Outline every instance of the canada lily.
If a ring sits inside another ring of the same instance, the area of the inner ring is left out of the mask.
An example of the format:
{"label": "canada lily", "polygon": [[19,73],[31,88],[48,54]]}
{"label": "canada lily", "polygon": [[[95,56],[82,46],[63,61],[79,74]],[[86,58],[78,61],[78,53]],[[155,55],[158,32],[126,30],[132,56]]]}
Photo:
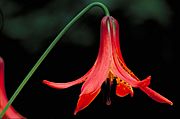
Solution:
{"label": "canada lily", "polygon": [[114,79],[115,79],[117,83],[116,90],[116,95],[121,97],[125,96],[129,94],[133,97],[133,91],[132,87],[137,88],[139,88],[144,92],[151,98],[156,101],[162,103],[166,103],[172,105],[173,103],[169,100],[161,95],[150,88],[148,87],[150,83],[151,77],[152,76],[149,76],[143,80],[142,81],[137,78],[133,73],[133,72],[128,69],[123,59],[120,48],[119,35],[119,26],[117,20],[110,16],[104,16],[101,22],[101,31],[100,42],[100,46],[97,58],[93,66],[92,67],[85,75],[78,79],[70,82],[64,83],[59,83],[51,82],[43,79],[43,83],[51,87],[58,89],[64,89],[77,84],[84,82],[81,89],[81,93],[79,96],[78,102],[74,114],[88,106],[95,98],[99,93],[101,89],[102,84],[105,82],[109,82],[110,86],[112,85]]}
{"label": "canada lily", "polygon": [[[4,80],[4,62],[2,58],[0,56],[0,113],[2,110],[6,105],[8,101],[6,94]],[[24,117],[22,116],[17,112],[16,111],[12,106],[10,106],[3,117],[3,119],[24,119]]]}

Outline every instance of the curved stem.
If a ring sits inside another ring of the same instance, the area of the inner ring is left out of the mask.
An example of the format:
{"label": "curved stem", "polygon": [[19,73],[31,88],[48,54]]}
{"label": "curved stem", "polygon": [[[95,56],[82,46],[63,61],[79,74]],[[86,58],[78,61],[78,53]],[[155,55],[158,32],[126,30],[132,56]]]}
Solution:
{"label": "curved stem", "polygon": [[106,6],[103,4],[99,2],[94,2],[90,4],[86,7],[71,20],[62,30],[49,46],[42,55],[30,71],[26,76],[19,86],[10,99],[7,104],[4,108],[0,114],[0,118],[2,118],[6,111],[15,99],[22,89],[39,66],[49,53],[57,43],[60,39],[67,31],[78,19],[93,7],[97,6],[103,9],[106,16],[109,16],[110,15],[108,10]]}

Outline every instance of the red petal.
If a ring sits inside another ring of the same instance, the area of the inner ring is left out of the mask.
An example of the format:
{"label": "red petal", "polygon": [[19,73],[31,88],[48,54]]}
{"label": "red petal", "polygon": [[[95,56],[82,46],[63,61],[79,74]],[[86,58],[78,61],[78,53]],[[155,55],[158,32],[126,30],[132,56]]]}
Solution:
{"label": "red petal", "polygon": [[[111,17],[110,21],[111,25],[110,23],[111,30],[112,40],[111,38],[112,42],[112,44],[113,48],[112,46],[113,53],[113,57],[116,59],[118,59],[117,62],[115,61],[116,63],[114,64],[118,63],[121,64],[116,67],[120,66],[128,73],[124,73],[120,72],[123,73],[120,75],[125,75],[124,78],[125,76],[127,80],[127,77],[131,78],[125,74],[128,74],[132,77],[136,80],[140,80],[133,74],[133,72],[128,69],[124,61],[121,51],[120,47],[119,32],[119,25],[117,20],[112,17]],[[134,80],[132,78],[130,79]]]}
{"label": "red petal", "polygon": [[131,98],[132,97],[134,93],[133,94],[133,90],[132,87],[123,81],[122,80],[117,82],[119,82],[119,83],[116,87],[116,95],[122,97],[127,96],[125,95],[131,94]]}
{"label": "red petal", "polygon": [[116,51],[121,61],[125,64],[121,51],[120,45],[119,34],[119,26],[118,22],[115,18],[111,17],[110,20],[111,33],[112,37],[112,45],[113,47]]}
{"label": "red petal", "polygon": [[172,105],[173,105],[172,101],[171,101],[158,93],[150,88],[148,87],[140,87],[140,89],[144,92],[150,97],[154,100],[161,103],[166,103]]}
{"label": "red petal", "polygon": [[111,30],[112,34],[111,32],[112,35],[113,33],[111,41],[113,46],[112,49],[113,61],[112,63],[113,67],[112,65],[115,74],[122,79],[123,78],[124,78],[123,80],[128,83],[134,87],[137,87],[138,82],[137,80],[138,78],[129,70],[124,62],[121,52],[119,42],[119,34],[116,32],[120,32],[117,30],[119,30],[119,26],[117,21],[112,17],[111,18],[110,26],[112,31]]}
{"label": "red petal", "polygon": [[70,82],[64,83],[57,83],[46,80],[42,80],[44,81],[42,82],[50,87],[58,89],[64,89],[72,86],[83,82],[86,78],[80,78],[78,79]]}
{"label": "red petal", "polygon": [[143,80],[139,82],[138,86],[141,87],[145,87],[149,86],[151,78],[151,76],[149,76]]}
{"label": "red petal", "polygon": [[146,87],[150,84],[151,76],[148,76],[146,79],[142,80],[139,84],[139,88],[144,92],[150,97],[156,101],[159,102],[163,103],[167,103],[171,105],[173,104],[171,101],[161,95],[155,91],[148,87]]}
{"label": "red petal", "polygon": [[[6,94],[5,88],[4,85],[4,63],[2,58],[0,56],[0,112],[3,110],[6,105],[8,101]],[[16,111],[11,105],[7,110],[4,116],[2,117],[5,119],[23,119],[26,118],[22,116],[17,112]]]}
{"label": "red petal", "polygon": [[116,61],[117,62],[113,62],[118,59],[113,58],[116,60],[112,61],[111,71],[112,69],[112,71],[115,75],[129,84],[133,87],[138,87],[139,81],[138,82],[135,78],[131,77],[130,73],[129,75],[128,72],[123,69],[123,67]]}
{"label": "red petal", "polygon": [[85,75],[78,79],[70,82],[64,83],[57,83],[45,80],[43,80],[43,83],[53,88],[60,89],[62,89],[70,87],[77,84],[81,83],[86,80],[86,79],[91,72],[93,69],[94,71],[94,65]]}
{"label": "red petal", "polygon": [[110,66],[112,59],[111,40],[111,36],[109,27],[108,23],[109,17],[107,16],[103,18],[101,22],[101,33],[100,46],[96,62],[96,66],[95,68],[84,83],[81,89],[81,94],[86,94],[91,93],[100,88],[102,84],[107,78],[109,72]]}
{"label": "red petal", "polygon": [[100,46],[97,58],[95,65],[96,63],[96,65],[94,69],[86,80],[82,86],[81,91],[80,98],[79,98],[77,106],[74,113],[75,114],[79,111],[83,109],[89,105],[99,93],[100,91],[101,86],[103,82],[107,79],[109,71],[111,60],[112,53],[111,42],[111,37],[109,29],[108,22],[109,17],[104,17],[101,22],[101,35]]}
{"label": "red petal", "polygon": [[76,115],[76,113],[82,110],[88,106],[95,98],[99,93],[101,89],[98,89],[98,90],[92,93],[86,94],[81,95],[79,98],[76,109],[75,110],[74,115]]}

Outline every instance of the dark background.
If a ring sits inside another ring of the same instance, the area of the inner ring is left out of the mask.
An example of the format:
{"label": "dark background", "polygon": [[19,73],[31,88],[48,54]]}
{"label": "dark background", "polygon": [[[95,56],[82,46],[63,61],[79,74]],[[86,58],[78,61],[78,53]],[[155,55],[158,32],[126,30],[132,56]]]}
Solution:
{"label": "dark background", "polygon": [[[98,8],[94,8],[85,15],[63,36],[61,40],[53,49],[37,70],[33,75],[12,104],[17,111],[24,116],[31,119],[40,118],[46,119],[71,118],[79,119],[103,117],[108,118],[121,118],[125,117],[142,118],[150,117],[154,118],[161,117],[169,117],[173,119],[178,115],[177,105],[178,85],[179,76],[177,62],[177,49],[178,45],[176,41],[179,39],[179,24],[178,5],[175,0],[152,0],[151,2],[147,0],[136,0],[132,1],[120,0],[114,0],[110,1],[102,2],[108,6],[111,15],[119,21],[120,29],[121,48],[126,64],[140,79],[144,79],[148,75],[152,76],[150,87],[174,102],[174,106],[158,103],[151,99],[144,93],[138,89],[134,89],[134,97],[127,96],[122,98],[116,96],[113,88],[111,95],[112,105],[108,106],[104,103],[103,90],[88,107],[81,111],[75,117],[73,114],[80,92],[81,84],[64,90],[57,90],[42,84],[42,80],[46,79],[57,82],[65,82],[74,80],[86,73],[90,69],[94,62],[98,52],[100,29],[100,22],[103,16],[103,12]],[[75,15],[92,1],[90,0],[79,0],[75,1],[65,0],[60,1],[54,0],[39,0],[38,2],[35,0],[19,0],[15,1],[7,0],[0,0],[1,17],[0,46],[0,56],[5,60],[5,84],[8,98],[10,98],[19,85],[48,46],[62,29]]]}

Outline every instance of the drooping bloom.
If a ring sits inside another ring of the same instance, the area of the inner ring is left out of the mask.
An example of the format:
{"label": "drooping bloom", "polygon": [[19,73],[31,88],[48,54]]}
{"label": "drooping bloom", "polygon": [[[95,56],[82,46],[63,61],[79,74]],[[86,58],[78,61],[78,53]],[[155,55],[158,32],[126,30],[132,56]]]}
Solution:
{"label": "drooping bloom", "polygon": [[[0,112],[3,110],[6,105],[8,101],[6,94],[4,80],[4,62],[2,58],[0,56]],[[26,119],[18,113],[11,105],[7,110],[4,116],[3,115],[3,119]]]}
{"label": "drooping bloom", "polygon": [[[51,82],[43,79],[43,83],[53,88],[60,89],[64,89],[80,83],[84,82],[81,88],[81,92],[79,96],[78,102],[74,114],[88,106],[95,98],[99,93],[101,91],[101,87],[104,82],[109,82],[110,87],[112,84],[114,79],[115,79],[117,83],[116,88],[116,95],[122,97],[123,97],[129,94],[133,97],[133,91],[132,87],[137,88],[138,88],[144,92],[151,98],[156,101],[162,103],[166,103],[172,105],[173,103],[169,100],[155,91],[148,87],[150,83],[151,77],[152,76],[149,76],[143,80],[141,80],[137,77],[133,73],[126,65],[123,59],[122,54],[120,49],[119,34],[119,26],[117,20],[110,16],[106,16],[102,19],[101,24],[101,31],[100,42],[100,46],[97,58],[93,66],[92,67],[85,75],[78,79],[70,82],[64,83],[59,83]],[[107,100],[107,104],[111,103]]]}

